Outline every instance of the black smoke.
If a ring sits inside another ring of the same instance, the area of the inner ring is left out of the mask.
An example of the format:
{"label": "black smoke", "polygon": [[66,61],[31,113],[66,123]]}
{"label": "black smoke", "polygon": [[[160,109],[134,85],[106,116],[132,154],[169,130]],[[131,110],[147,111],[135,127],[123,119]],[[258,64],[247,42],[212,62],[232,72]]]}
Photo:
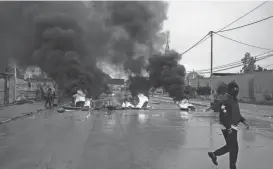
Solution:
{"label": "black smoke", "polygon": [[105,84],[107,77],[95,64],[99,61],[106,61],[118,65],[122,65],[126,70],[139,74],[147,61],[150,54],[161,46],[163,41],[158,42],[161,36],[160,32],[162,24],[166,17],[167,4],[164,2],[142,2],[138,1],[134,2],[83,2],[79,1],[69,2],[0,2],[0,20],[1,24],[0,33],[1,36],[0,41],[1,63],[6,64],[10,58],[16,59],[17,63],[21,66],[28,66],[32,65],[41,67],[44,71],[58,83],[59,87],[65,90],[69,93],[73,93],[80,88],[87,90],[90,95],[97,95],[105,89]]}
{"label": "black smoke", "polygon": [[148,97],[149,97],[149,95],[150,83],[149,78],[138,75],[134,76],[129,76],[128,83],[129,81],[129,90],[130,92],[133,97],[137,96],[139,94],[143,94]]}
{"label": "black smoke", "polygon": [[151,53],[155,51],[156,47],[159,43],[160,32],[162,28],[163,21],[167,18],[166,15],[168,5],[164,2],[160,1],[133,1],[129,2],[123,1],[117,2],[107,2],[105,5],[109,14],[107,25],[115,28],[114,31],[115,32],[113,38],[115,42],[109,47],[114,51],[111,55],[110,61],[113,63],[123,63],[125,71],[137,74],[141,74],[142,70],[146,64]]}
{"label": "black smoke", "polygon": [[184,66],[183,66],[178,63],[181,58],[180,54],[174,51],[164,54],[157,54],[150,58],[149,60],[149,64],[147,68],[147,70],[149,73],[150,83],[152,87],[157,88],[161,87],[165,89],[164,90],[168,92],[169,96],[173,98],[175,100],[179,101],[185,98],[186,98],[184,91],[184,86],[185,70]]}

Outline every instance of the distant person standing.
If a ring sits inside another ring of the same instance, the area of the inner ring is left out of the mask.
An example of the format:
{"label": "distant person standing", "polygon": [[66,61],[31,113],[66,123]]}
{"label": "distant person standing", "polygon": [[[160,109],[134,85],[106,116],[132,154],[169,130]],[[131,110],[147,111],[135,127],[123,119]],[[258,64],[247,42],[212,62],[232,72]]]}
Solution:
{"label": "distant person standing", "polygon": [[240,111],[237,96],[239,92],[239,88],[237,84],[234,82],[230,82],[228,85],[228,90],[227,92],[221,100],[219,105],[220,107],[219,121],[222,127],[222,132],[226,142],[226,145],[217,150],[213,152],[209,152],[208,154],[212,161],[215,165],[218,165],[217,158],[217,156],[221,156],[229,152],[229,159],[230,169],[236,169],[236,165],[238,154],[238,148],[239,150],[237,136],[238,130],[237,125],[241,122],[249,128],[249,126],[245,121],[245,120],[240,113]]}
{"label": "distant person standing", "polygon": [[50,87],[47,92],[45,97],[46,101],[45,103],[45,107],[47,107],[47,103],[51,109],[52,105],[52,99],[53,97],[52,90]]}

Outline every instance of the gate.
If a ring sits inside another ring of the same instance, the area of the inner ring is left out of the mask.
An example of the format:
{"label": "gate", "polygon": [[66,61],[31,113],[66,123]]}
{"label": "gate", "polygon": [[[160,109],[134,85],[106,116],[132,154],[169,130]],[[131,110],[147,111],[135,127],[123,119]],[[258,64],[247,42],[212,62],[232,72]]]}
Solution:
{"label": "gate", "polygon": [[4,77],[0,75],[0,106],[4,105],[5,101],[4,102],[5,98],[5,77]]}
{"label": "gate", "polygon": [[2,73],[1,75],[0,73],[0,106],[1,106],[5,105],[9,103],[9,94],[8,90],[9,92],[8,85],[9,87],[8,81],[8,77],[7,75]]}

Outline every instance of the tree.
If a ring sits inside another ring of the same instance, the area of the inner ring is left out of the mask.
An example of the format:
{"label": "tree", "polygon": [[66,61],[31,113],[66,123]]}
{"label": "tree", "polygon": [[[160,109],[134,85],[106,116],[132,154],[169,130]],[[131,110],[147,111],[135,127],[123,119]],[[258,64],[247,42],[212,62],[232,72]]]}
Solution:
{"label": "tree", "polygon": [[256,71],[256,67],[255,62],[256,64],[256,58],[251,56],[250,53],[247,52],[244,57],[245,58],[241,59],[241,61],[243,64],[243,68],[241,69],[241,73],[251,73],[255,71]]}
{"label": "tree", "polygon": [[250,53],[247,52],[245,55],[246,56],[242,59],[241,60],[242,64],[243,62],[243,67],[240,72],[243,73],[250,73],[257,72],[266,71],[267,69],[255,64],[257,60],[256,57],[252,57],[250,54]]}

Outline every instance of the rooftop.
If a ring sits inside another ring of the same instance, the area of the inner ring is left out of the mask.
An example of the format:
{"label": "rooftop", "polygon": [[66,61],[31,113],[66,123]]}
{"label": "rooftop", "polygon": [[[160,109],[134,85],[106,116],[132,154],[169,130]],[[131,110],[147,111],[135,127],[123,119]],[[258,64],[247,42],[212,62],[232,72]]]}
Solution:
{"label": "rooftop", "polygon": [[227,76],[236,75],[240,75],[237,73],[214,73],[211,75],[216,76]]}

